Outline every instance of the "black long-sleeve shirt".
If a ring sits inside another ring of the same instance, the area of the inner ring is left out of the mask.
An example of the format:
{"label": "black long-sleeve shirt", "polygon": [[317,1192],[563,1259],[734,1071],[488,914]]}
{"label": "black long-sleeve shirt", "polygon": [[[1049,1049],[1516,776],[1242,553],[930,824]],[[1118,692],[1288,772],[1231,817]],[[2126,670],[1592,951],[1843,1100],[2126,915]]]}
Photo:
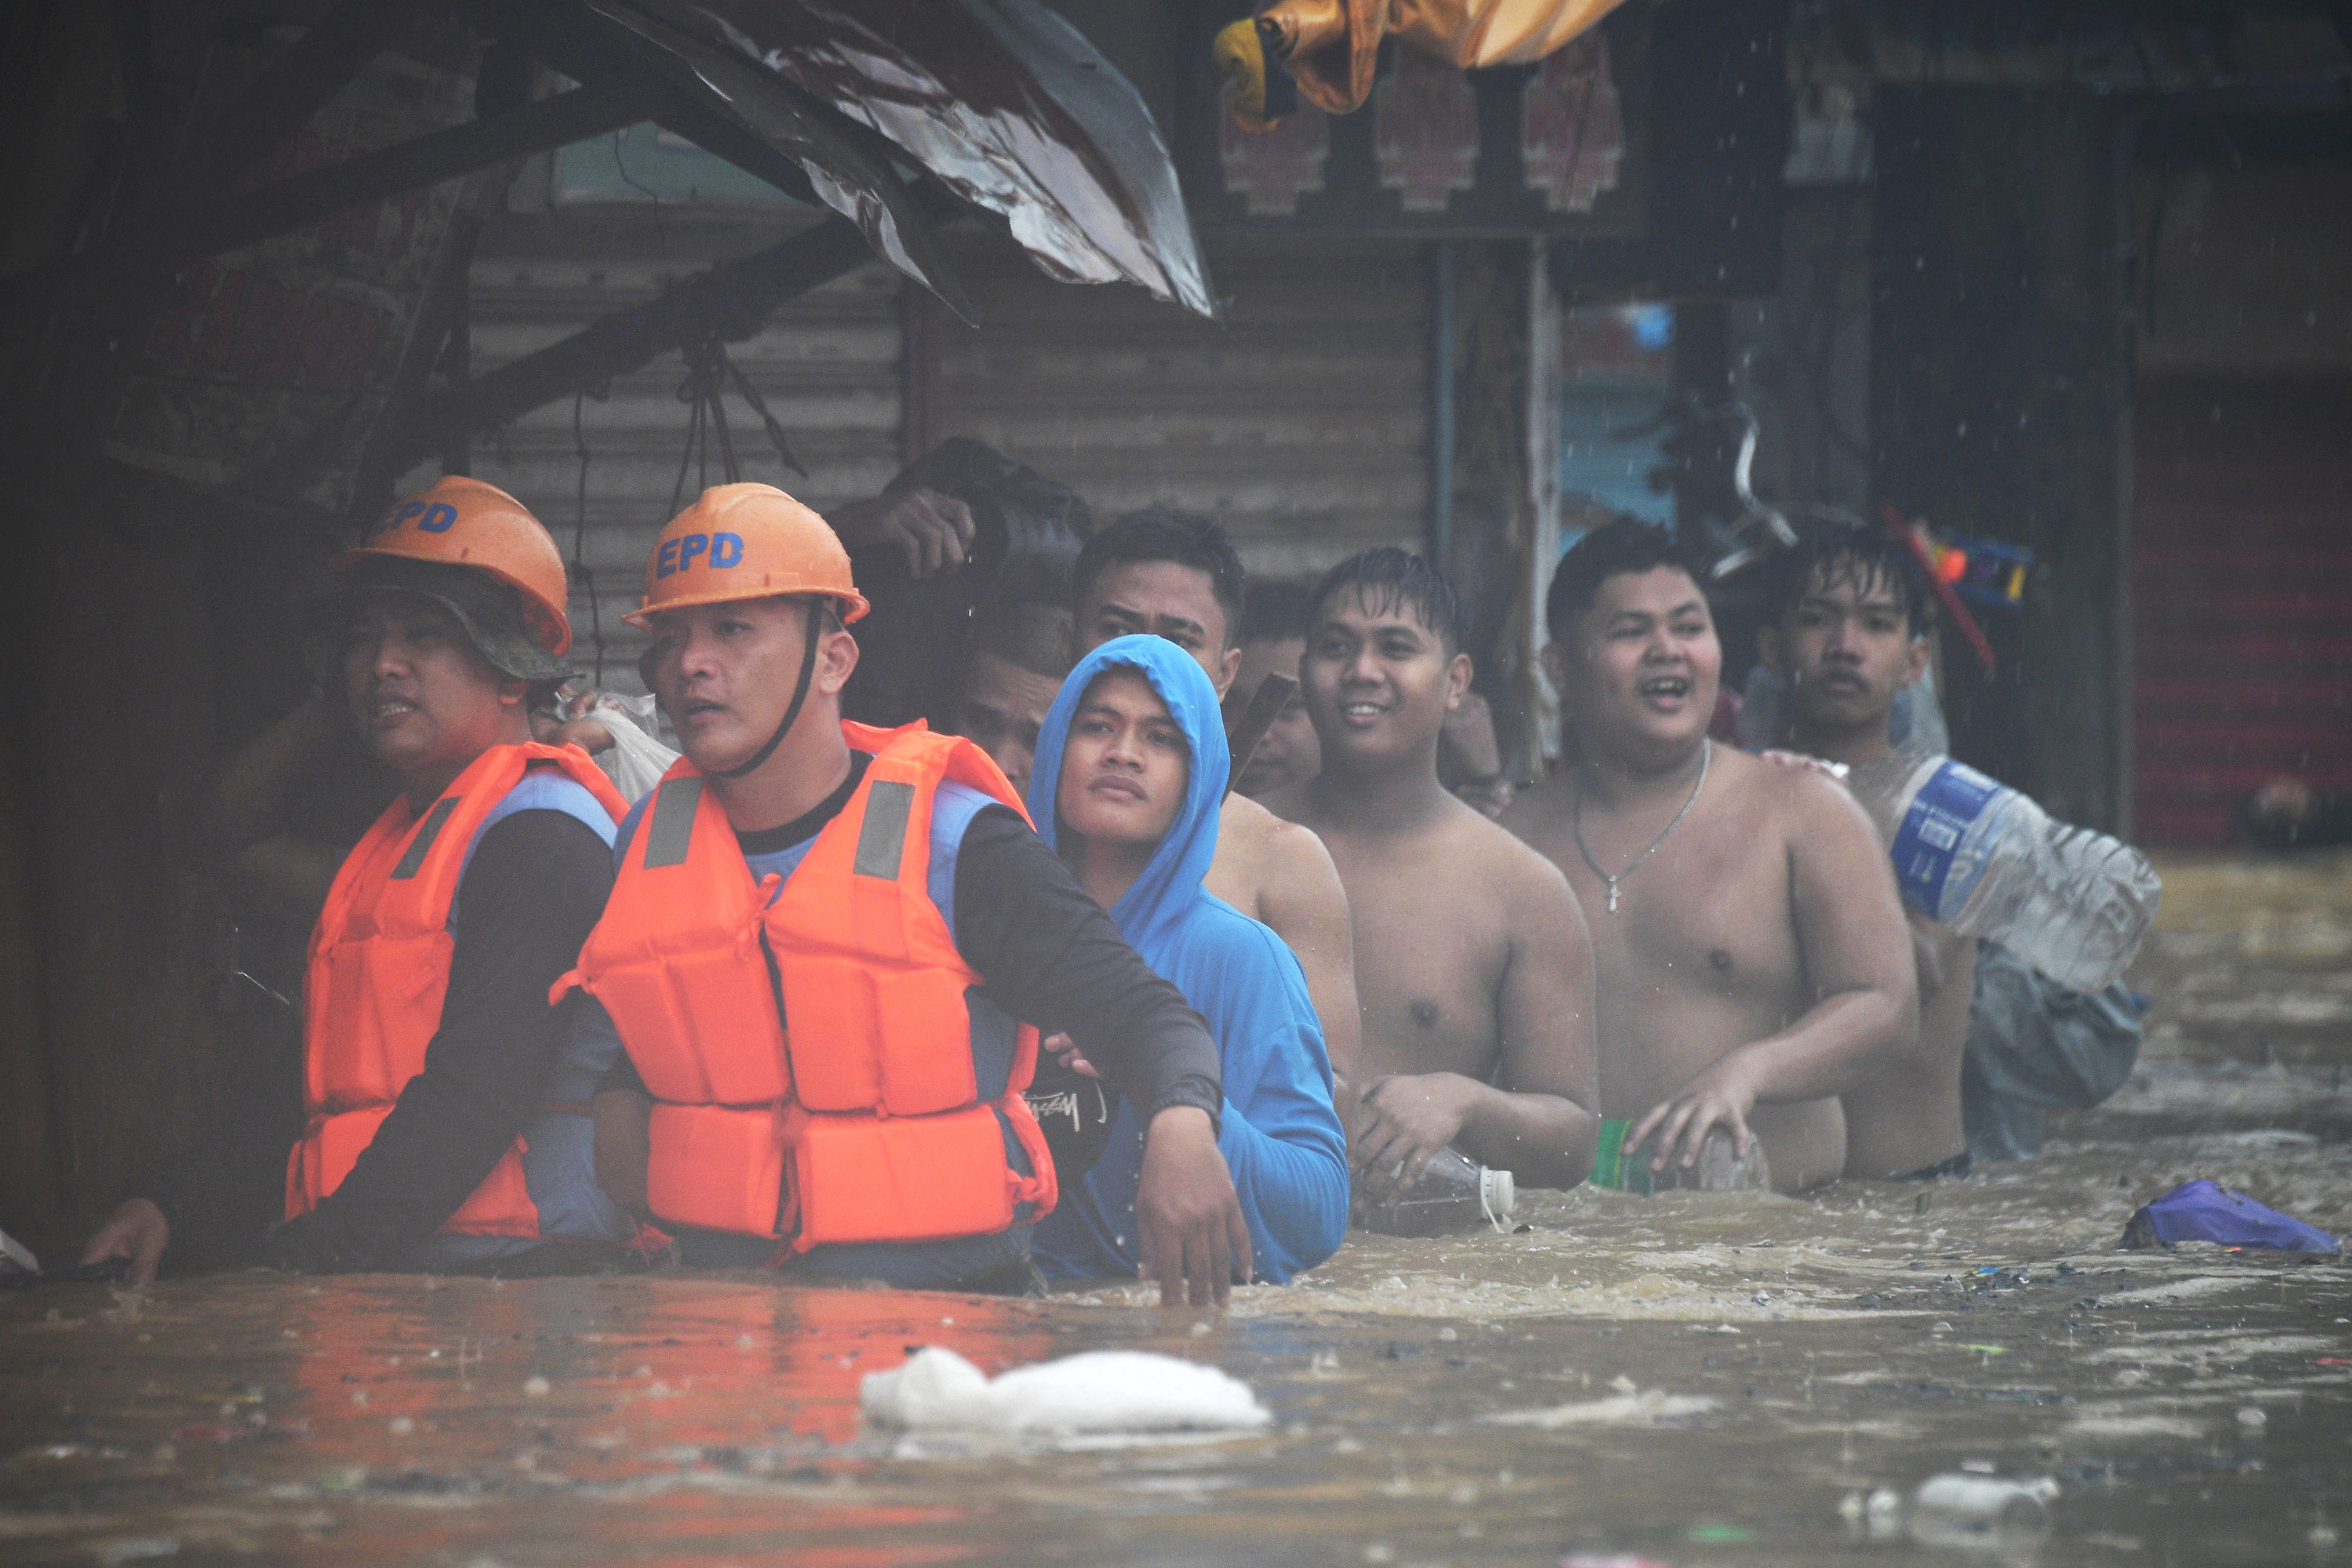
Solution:
{"label": "black long-sleeve shirt", "polygon": [[168,1167],[148,1194],[172,1225],[174,1261],[259,1262],[311,1272],[394,1267],[445,1222],[485,1178],[539,1107],[547,1078],[568,1029],[570,1003],[551,1008],[546,995],[556,978],[570,968],[602,910],[613,879],[611,852],[598,835],[566,812],[519,811],[484,831],[458,888],[449,981],[439,1026],[425,1050],[425,1063],[342,1184],[310,1213],[262,1236],[226,1234],[221,1216],[238,1215],[247,1227],[284,1181],[286,1150],[200,1144]]}
{"label": "black long-sleeve shirt", "polygon": [[[1160,1110],[1195,1106],[1217,1121],[1222,1106],[1220,1056],[1213,1037],[1177,989],[1146,965],[1066,866],[1013,811],[992,805],[974,815],[958,849],[953,915],[957,948],[997,1005],[1047,1035],[1064,1031],[1147,1120]],[[845,808],[864,773],[867,754],[853,752],[853,768],[841,786],[812,811],[779,827],[737,835],[746,856],[774,855],[812,839]],[[643,1090],[643,1084],[624,1054],[604,1087]]]}

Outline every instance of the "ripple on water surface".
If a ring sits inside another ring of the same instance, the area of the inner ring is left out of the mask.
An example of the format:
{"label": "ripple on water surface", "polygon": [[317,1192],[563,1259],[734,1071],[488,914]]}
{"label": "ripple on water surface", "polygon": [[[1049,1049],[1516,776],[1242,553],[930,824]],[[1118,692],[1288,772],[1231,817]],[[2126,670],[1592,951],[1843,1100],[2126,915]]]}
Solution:
{"label": "ripple on water surface", "polygon": [[[133,1292],[68,1287],[0,1298],[0,1560],[76,1564],[252,1558],[345,1563],[1554,1563],[1633,1555],[1666,1564],[2336,1563],[2336,1524],[2352,1512],[2352,1279],[2339,1261],[2189,1247],[2154,1255],[2114,1250],[2132,1208],[2184,1180],[2208,1176],[2340,1234],[2352,1228],[2352,1149],[2334,1080],[2347,1042],[2279,1009],[2191,1014],[2283,988],[2323,997],[2330,920],[2352,928],[2352,873],[2337,859],[2296,872],[2168,867],[2163,927],[2136,981],[2158,998],[2141,1079],[2107,1110],[2065,1121],[2049,1158],[1933,1186],[1847,1184],[1813,1197],[1537,1194],[1519,1233],[1415,1240],[1361,1236],[1293,1288],[1241,1289],[1229,1314],[1156,1310],[1142,1289],[1113,1286],[1039,1301],[780,1288],[751,1276],[514,1281],[220,1276]],[[1249,1383],[1276,1418],[1262,1436],[1150,1443],[921,1443],[860,1425],[858,1381],[924,1344],[946,1344],[989,1373],[1088,1348],[1138,1347],[1211,1362]],[[2049,1525],[1969,1557],[1914,1539],[1902,1502],[1928,1476],[1968,1472],[2055,1481]]]}

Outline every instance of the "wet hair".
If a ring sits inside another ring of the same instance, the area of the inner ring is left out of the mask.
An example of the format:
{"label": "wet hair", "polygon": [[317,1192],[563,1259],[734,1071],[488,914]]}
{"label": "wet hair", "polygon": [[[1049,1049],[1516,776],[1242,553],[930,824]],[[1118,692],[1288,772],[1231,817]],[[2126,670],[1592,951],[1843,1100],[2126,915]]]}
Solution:
{"label": "wet hair", "polygon": [[1317,584],[1307,602],[1307,621],[1310,625],[1335,594],[1353,587],[1367,604],[1384,609],[1400,605],[1411,611],[1417,622],[1438,637],[1446,657],[1463,651],[1466,641],[1466,616],[1457,592],[1442,573],[1421,557],[1391,545],[1361,551],[1332,566]]}
{"label": "wet hair", "polygon": [[1303,640],[1310,624],[1311,595],[1308,586],[1293,583],[1262,581],[1249,584],[1239,638],[1239,642]]}
{"label": "wet hair", "polygon": [[1850,583],[1860,596],[1882,590],[1890,592],[1915,638],[1927,635],[1936,626],[1937,607],[1925,571],[1908,545],[1879,530],[1832,525],[1806,534],[1796,547],[1773,560],[1765,581],[1765,612],[1769,624],[1781,625],[1796,609],[1810,587]]}
{"label": "wet hair", "polygon": [[1696,572],[1666,529],[1626,515],[1586,534],[1561,556],[1548,589],[1545,604],[1545,628],[1552,641],[1566,642],[1576,621],[1589,609],[1607,579],[1617,574],[1642,574],[1661,568],[1673,568],[1698,580]]}
{"label": "wet hair", "polygon": [[1166,561],[1204,573],[1225,619],[1225,647],[1237,646],[1244,615],[1246,580],[1244,565],[1224,529],[1204,514],[1157,505],[1121,516],[1092,536],[1080,550],[1071,582],[1070,602],[1074,614],[1080,613],[1085,600],[1101,576],[1114,566]]}
{"label": "wet hair", "polygon": [[1058,605],[1029,599],[996,597],[983,603],[974,614],[967,637],[962,679],[969,680],[971,657],[985,654],[1035,675],[1059,681],[1066,675],[1071,664],[1065,643],[1068,613]]}

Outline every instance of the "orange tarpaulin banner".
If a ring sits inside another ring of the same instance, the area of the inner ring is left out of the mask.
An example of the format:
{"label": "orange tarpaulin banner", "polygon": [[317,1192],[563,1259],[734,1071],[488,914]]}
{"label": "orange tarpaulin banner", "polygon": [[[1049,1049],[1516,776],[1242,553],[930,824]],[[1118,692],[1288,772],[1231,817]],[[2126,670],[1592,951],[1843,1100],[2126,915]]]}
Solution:
{"label": "orange tarpaulin banner", "polygon": [[1538,61],[1599,23],[1622,0],[1390,0],[1388,32],[1418,51],[1462,69]]}
{"label": "orange tarpaulin banner", "polygon": [[1296,79],[1300,96],[1328,113],[1344,114],[1360,107],[1370,91],[1380,41],[1391,34],[1418,52],[1459,69],[1538,61],[1596,25],[1622,0],[1277,0],[1256,14],[1255,29],[1264,49],[1284,61]]}

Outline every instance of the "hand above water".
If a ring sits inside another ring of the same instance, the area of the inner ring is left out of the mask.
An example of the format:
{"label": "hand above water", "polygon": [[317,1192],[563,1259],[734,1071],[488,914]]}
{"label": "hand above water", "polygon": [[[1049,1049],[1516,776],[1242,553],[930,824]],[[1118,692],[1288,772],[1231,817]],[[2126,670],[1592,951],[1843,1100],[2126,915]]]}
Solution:
{"label": "hand above water", "polygon": [[168,1221],[156,1204],[141,1196],[125,1201],[86,1245],[81,1261],[86,1266],[119,1258],[129,1261],[126,1281],[134,1285],[153,1281],[171,1234]]}
{"label": "hand above water", "polygon": [[1360,1096],[1351,1160],[1360,1184],[1380,1198],[1407,1188],[1418,1181],[1431,1158],[1458,1137],[1475,1104],[1480,1086],[1460,1074],[1442,1072],[1418,1075],[1389,1075],[1377,1079]]}
{"label": "hand above water", "polygon": [[1696,1164],[1708,1130],[1719,1124],[1732,1134],[1736,1156],[1745,1159],[1752,1136],[1747,1120],[1757,1100],[1756,1089],[1740,1052],[1731,1053],[1690,1080],[1678,1094],[1653,1107],[1637,1121],[1624,1140],[1624,1148],[1636,1151],[1655,1133],[1655,1146],[1650,1167],[1657,1172],[1676,1162],[1686,1169]]}
{"label": "hand above water", "polygon": [[1208,1113],[1195,1106],[1171,1106],[1153,1116],[1147,1135],[1136,1203],[1141,1275],[1160,1279],[1162,1306],[1177,1305],[1186,1297],[1193,1307],[1228,1304],[1234,1279],[1250,1279],[1253,1263],[1248,1228]]}

